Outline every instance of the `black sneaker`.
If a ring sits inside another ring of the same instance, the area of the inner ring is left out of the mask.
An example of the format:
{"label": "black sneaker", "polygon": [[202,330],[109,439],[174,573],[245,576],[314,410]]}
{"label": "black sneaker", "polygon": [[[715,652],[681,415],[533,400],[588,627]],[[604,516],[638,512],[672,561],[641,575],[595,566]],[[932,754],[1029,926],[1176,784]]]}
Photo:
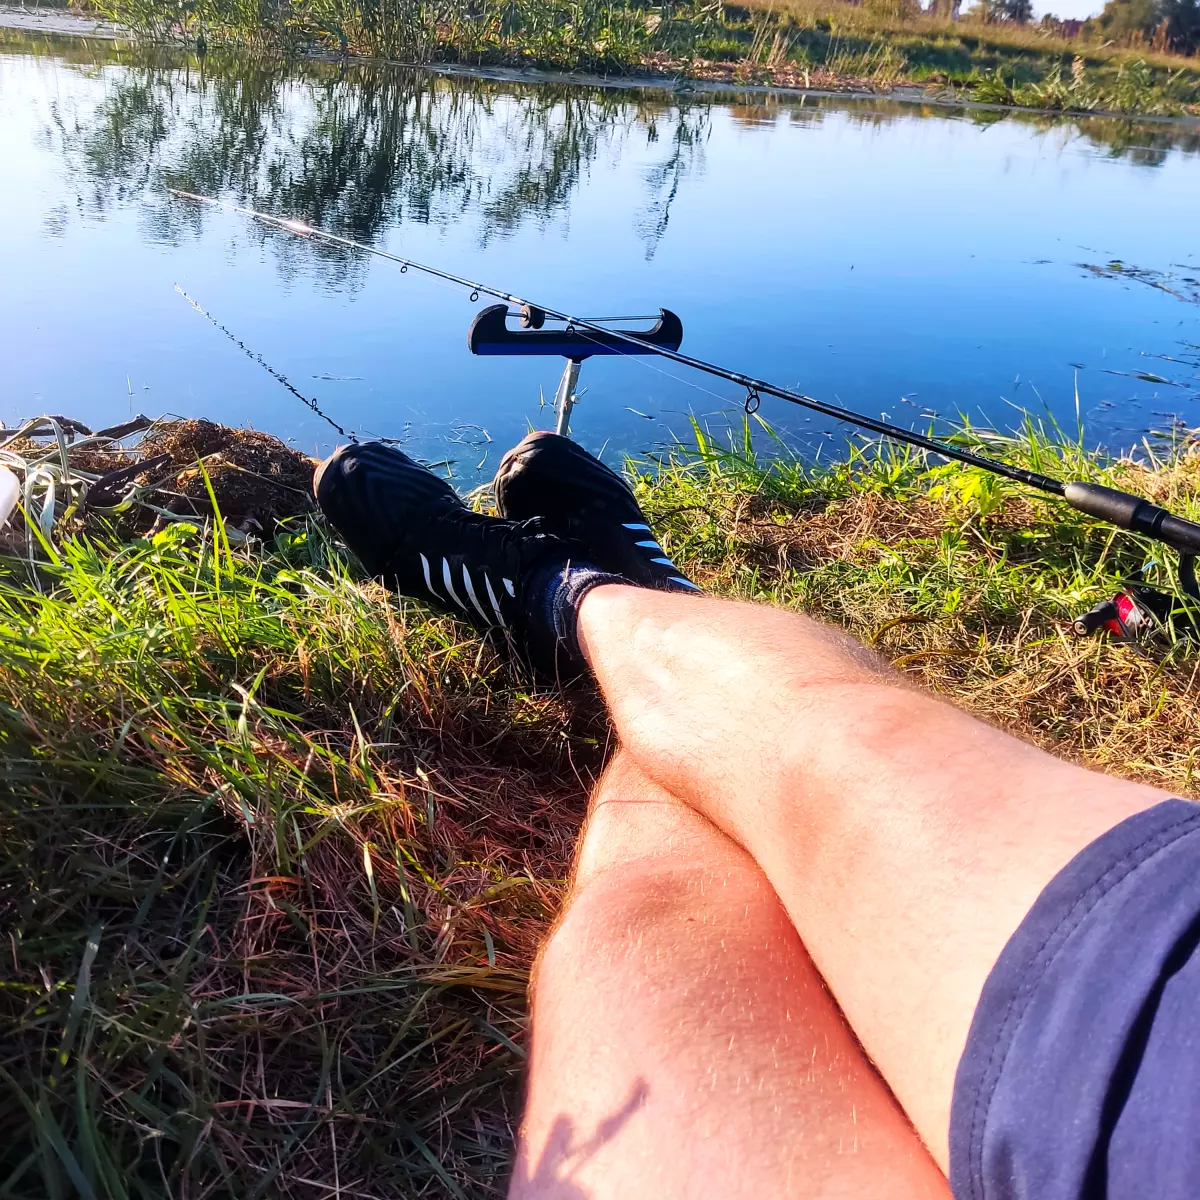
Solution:
{"label": "black sneaker", "polygon": [[572,440],[547,431],[532,432],[502,458],[494,483],[497,508],[504,519],[523,520],[538,517],[546,531],[577,546],[596,567],[622,576],[642,586],[662,590],[699,591],[662,550],[626,481]]}
{"label": "black sneaker", "polygon": [[319,507],[371,575],[382,577],[388,586],[468,621],[483,634],[501,634],[535,669],[554,678],[577,674],[582,664],[564,660],[577,652],[577,646],[566,645],[554,613],[546,607],[551,580],[571,567],[578,552],[534,521],[518,522],[477,514],[467,507],[449,484],[398,450],[379,442],[343,446],[318,466],[314,479],[314,491]]}

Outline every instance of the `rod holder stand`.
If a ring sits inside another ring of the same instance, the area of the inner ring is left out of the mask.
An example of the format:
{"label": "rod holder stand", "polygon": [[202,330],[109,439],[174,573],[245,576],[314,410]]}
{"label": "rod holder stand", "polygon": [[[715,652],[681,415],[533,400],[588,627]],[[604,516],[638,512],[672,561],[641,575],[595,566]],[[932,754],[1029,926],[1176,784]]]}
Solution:
{"label": "rod holder stand", "polygon": [[499,304],[482,309],[476,316],[468,333],[468,346],[473,354],[491,356],[560,355],[567,360],[555,395],[556,433],[568,437],[572,411],[578,400],[576,389],[582,360],[596,355],[621,356],[652,354],[661,349],[677,351],[683,336],[682,322],[671,310],[660,309],[658,320],[648,329],[630,330],[623,337],[596,329],[582,329],[568,323],[564,328],[545,328],[546,313],[527,304],[518,313],[520,328],[510,329],[508,325],[509,311],[507,305]]}
{"label": "rod holder stand", "polygon": [[556,434],[569,437],[569,427],[571,415],[578,398],[575,392],[578,380],[581,364],[579,360],[568,358],[557,389],[554,405],[556,416]]}

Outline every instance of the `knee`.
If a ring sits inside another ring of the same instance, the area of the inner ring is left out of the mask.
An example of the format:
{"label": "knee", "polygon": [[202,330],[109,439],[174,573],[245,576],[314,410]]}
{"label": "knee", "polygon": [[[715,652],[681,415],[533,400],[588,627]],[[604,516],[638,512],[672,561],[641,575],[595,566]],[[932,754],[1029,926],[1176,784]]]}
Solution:
{"label": "knee", "polygon": [[712,974],[711,946],[735,933],[736,951],[725,956],[725,964],[738,977],[775,958],[780,944],[790,946],[796,935],[768,883],[758,873],[749,871],[733,849],[728,854],[704,856],[690,853],[646,856],[598,871],[582,880],[573,892],[566,909],[539,954],[531,984],[536,1009],[563,991],[576,992],[583,986],[625,1005],[640,995],[658,997],[663,987],[693,985]]}
{"label": "knee", "polygon": [[656,957],[668,951],[674,932],[695,913],[691,897],[678,869],[664,869],[654,863],[627,863],[619,870],[601,870],[578,881],[569,903],[538,956],[533,979],[535,991],[561,977],[578,982],[581,977],[611,979],[621,975],[633,964],[640,974],[647,956]]}
{"label": "knee", "polygon": [[534,972],[534,1000],[540,1003],[554,993],[556,980],[573,989],[585,978],[604,991],[612,985],[635,989],[663,972],[678,971],[694,957],[698,937],[740,912],[744,919],[777,918],[778,903],[761,873],[747,870],[747,856],[695,812],[646,778],[630,757],[619,751],[597,788],[577,856],[570,895],[564,912],[541,950]]}
{"label": "knee", "polygon": [[688,856],[688,842],[695,834],[697,826],[707,827],[707,822],[665,791],[651,782],[623,749],[611,761],[592,798],[589,814],[576,855],[572,880],[572,897],[610,873],[622,878],[655,872],[648,870],[673,860],[677,863]]}

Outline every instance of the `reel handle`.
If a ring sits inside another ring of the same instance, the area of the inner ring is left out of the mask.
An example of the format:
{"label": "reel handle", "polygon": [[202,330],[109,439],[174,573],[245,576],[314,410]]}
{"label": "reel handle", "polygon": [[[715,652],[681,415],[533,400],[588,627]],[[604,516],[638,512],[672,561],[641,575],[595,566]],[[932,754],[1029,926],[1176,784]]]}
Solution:
{"label": "reel handle", "polygon": [[1066,485],[1064,495],[1065,500],[1078,510],[1122,528],[1151,537],[1187,555],[1200,555],[1200,524],[1175,516],[1166,510],[1139,497],[1097,484],[1074,482]]}

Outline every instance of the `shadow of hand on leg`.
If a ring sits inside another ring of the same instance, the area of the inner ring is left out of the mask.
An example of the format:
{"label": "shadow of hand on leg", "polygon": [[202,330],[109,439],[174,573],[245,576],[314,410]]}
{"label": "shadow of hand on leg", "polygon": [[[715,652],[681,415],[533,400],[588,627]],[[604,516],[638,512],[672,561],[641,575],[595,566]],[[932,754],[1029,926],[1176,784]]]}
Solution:
{"label": "shadow of hand on leg", "polygon": [[509,1191],[510,1200],[527,1197],[533,1200],[588,1200],[590,1193],[571,1179],[575,1173],[603,1147],[612,1140],[645,1103],[649,1090],[645,1080],[639,1079],[634,1084],[629,1096],[619,1109],[599,1123],[593,1135],[575,1144],[575,1122],[564,1114],[555,1119],[538,1162],[531,1167],[523,1147]]}

